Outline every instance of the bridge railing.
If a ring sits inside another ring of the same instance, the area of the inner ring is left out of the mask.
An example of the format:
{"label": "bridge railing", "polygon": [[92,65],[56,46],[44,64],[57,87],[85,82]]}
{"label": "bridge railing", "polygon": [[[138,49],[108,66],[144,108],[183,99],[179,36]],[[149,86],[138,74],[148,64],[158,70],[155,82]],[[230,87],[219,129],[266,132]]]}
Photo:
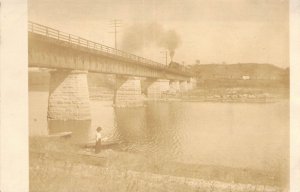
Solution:
{"label": "bridge railing", "polygon": [[136,55],[125,52],[108,46],[104,45],[85,39],[78,36],[66,33],[53,28],[36,23],[29,21],[28,24],[28,30],[33,33],[42,35],[47,37],[52,38],[66,42],[67,42],[73,45],[77,45],[96,50],[109,54],[132,60],[145,65],[149,65],[161,68],[178,73],[186,73],[186,72],[182,70],[180,71],[168,68],[167,66],[157,62],[144,58],[140,57]]}

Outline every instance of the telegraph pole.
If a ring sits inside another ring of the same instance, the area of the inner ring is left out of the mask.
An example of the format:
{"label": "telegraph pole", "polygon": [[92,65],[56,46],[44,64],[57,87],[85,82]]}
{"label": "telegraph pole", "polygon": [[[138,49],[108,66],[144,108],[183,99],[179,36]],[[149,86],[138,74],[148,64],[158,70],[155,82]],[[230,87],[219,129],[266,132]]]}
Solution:
{"label": "telegraph pole", "polygon": [[162,51],[160,52],[165,54],[165,61],[167,67],[168,64],[168,51]]}
{"label": "telegraph pole", "polygon": [[117,49],[117,33],[120,31],[117,31],[117,28],[121,27],[121,20],[113,19],[115,20],[111,20],[110,23],[110,28],[111,26],[114,30],[115,31],[109,33],[114,33],[115,45],[115,49]]}

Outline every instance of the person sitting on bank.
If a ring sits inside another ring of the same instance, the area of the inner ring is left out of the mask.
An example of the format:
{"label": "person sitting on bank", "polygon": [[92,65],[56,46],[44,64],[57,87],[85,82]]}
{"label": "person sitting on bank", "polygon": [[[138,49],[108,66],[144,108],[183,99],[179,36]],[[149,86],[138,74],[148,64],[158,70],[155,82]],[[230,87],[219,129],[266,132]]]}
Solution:
{"label": "person sitting on bank", "polygon": [[97,127],[96,132],[96,140],[95,149],[95,153],[99,153],[101,150],[101,132],[102,128],[101,127]]}

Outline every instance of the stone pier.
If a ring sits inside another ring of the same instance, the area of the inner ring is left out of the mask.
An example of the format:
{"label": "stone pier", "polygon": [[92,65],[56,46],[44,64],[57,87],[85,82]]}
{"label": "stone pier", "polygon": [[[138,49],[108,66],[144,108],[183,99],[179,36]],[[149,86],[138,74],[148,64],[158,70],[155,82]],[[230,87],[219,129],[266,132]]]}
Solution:
{"label": "stone pier", "polygon": [[114,105],[117,107],[134,107],[143,106],[143,99],[141,89],[141,81],[139,78],[135,77],[116,76],[116,79],[114,93]]}
{"label": "stone pier", "polygon": [[187,81],[180,81],[180,92],[186,92],[188,89],[188,85]]}
{"label": "stone pier", "polygon": [[188,91],[193,89],[193,85],[191,81],[187,81],[187,89]]}
{"label": "stone pier", "polygon": [[180,88],[179,81],[173,80],[171,81],[170,82],[170,93],[175,93],[179,92]]}
{"label": "stone pier", "polygon": [[197,86],[197,82],[196,78],[190,78],[188,82],[188,89],[191,90],[195,89]]}
{"label": "stone pier", "polygon": [[146,86],[147,91],[146,91],[148,99],[158,99],[163,97],[163,93],[169,91],[170,87],[169,82],[169,80],[161,79],[156,79],[149,82],[147,88]]}
{"label": "stone pier", "polygon": [[89,120],[91,119],[89,98],[89,94],[87,78],[88,71],[72,70],[57,70],[51,72],[50,83],[50,87],[48,103],[48,120]]}

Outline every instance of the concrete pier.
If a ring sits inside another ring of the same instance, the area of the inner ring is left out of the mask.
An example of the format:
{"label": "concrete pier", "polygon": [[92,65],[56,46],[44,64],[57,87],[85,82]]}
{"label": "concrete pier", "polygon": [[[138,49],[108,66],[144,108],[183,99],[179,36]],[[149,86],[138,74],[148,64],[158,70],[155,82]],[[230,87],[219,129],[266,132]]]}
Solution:
{"label": "concrete pier", "polygon": [[116,79],[114,93],[114,105],[117,107],[134,107],[143,106],[143,99],[141,89],[141,81],[139,78],[135,77],[116,76]]}
{"label": "concrete pier", "polygon": [[79,70],[58,70],[51,72],[50,83],[50,87],[48,105],[48,120],[91,120],[89,97],[89,92],[88,87],[87,76],[88,72]]}
{"label": "concrete pier", "polygon": [[170,87],[169,82],[169,80],[162,79],[158,79],[153,81],[147,86],[147,97],[150,99],[157,99],[162,98],[163,93],[169,91]]}

